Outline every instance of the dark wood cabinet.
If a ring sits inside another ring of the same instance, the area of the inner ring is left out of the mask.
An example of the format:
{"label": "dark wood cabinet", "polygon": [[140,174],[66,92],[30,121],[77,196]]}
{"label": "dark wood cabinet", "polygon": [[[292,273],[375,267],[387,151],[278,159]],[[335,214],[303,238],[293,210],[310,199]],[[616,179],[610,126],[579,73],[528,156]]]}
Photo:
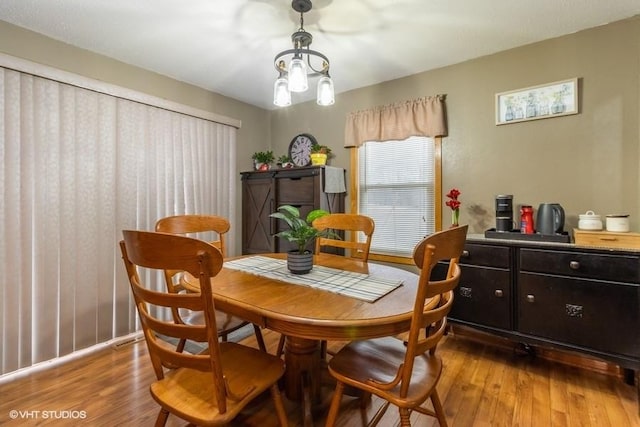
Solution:
{"label": "dark wood cabinet", "polygon": [[449,318],[454,323],[462,324],[507,337],[515,341],[577,351],[611,361],[624,368],[640,370],[640,252],[577,247],[570,244],[542,244],[470,237],[461,260],[462,275]]}
{"label": "dark wood cabinet", "polygon": [[640,358],[640,257],[636,255],[610,254],[575,251],[557,251],[520,249],[520,266],[517,280],[518,288],[517,315],[519,332],[546,338],[550,340],[617,357]]}
{"label": "dark wood cabinet", "polygon": [[242,254],[277,252],[285,252],[294,248],[290,243],[274,237],[277,232],[283,230],[284,225],[269,216],[281,205],[287,204],[300,208],[301,215],[305,216],[313,209],[324,209],[332,213],[344,212],[344,201],[345,193],[325,193],[325,181],[326,169],[323,165],[300,168],[245,172],[241,172],[242,186]]}
{"label": "dark wood cabinet", "polygon": [[511,282],[511,248],[505,247],[467,243],[460,261],[463,272],[460,283],[457,289],[453,307],[449,317],[460,322],[485,326],[491,328],[512,329],[511,303],[512,299]]}

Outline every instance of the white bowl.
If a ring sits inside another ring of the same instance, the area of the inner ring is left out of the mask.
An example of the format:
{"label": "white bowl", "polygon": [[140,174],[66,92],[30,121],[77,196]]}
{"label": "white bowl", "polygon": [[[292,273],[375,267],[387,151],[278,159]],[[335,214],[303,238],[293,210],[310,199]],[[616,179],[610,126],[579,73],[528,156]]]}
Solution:
{"label": "white bowl", "polygon": [[614,232],[629,232],[629,214],[620,214],[618,215],[606,215],[606,227],[607,231]]}

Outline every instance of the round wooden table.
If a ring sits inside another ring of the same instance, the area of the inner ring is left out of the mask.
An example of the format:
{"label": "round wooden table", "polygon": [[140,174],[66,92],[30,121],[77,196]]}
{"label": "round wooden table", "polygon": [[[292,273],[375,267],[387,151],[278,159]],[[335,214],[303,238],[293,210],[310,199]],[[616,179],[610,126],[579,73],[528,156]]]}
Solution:
{"label": "round wooden table", "polygon": [[[322,362],[320,355],[320,340],[350,341],[398,334],[409,330],[418,279],[418,275],[399,268],[328,254],[314,255],[314,264],[337,269],[369,274],[378,277],[402,280],[402,285],[372,303],[307,286],[292,284],[225,267],[212,280],[215,307],[258,325],[284,334],[287,338],[285,348],[286,371],[285,376],[285,393],[290,400],[302,400],[306,389],[310,391],[311,399],[318,400],[320,396],[320,377]],[[199,291],[198,281],[186,274],[183,280],[183,286],[192,291]],[[283,259],[287,257],[285,253],[259,255]]]}

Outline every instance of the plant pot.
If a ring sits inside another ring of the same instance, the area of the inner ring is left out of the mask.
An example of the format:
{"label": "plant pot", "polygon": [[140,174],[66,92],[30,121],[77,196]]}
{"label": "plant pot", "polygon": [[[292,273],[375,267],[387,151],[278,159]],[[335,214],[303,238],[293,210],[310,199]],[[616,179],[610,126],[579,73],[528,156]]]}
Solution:
{"label": "plant pot", "polygon": [[312,269],[313,265],[313,253],[309,252],[301,254],[297,251],[293,251],[287,253],[287,266],[289,270],[292,274],[305,274],[309,273]]}
{"label": "plant pot", "polygon": [[312,153],[311,155],[311,159],[312,165],[325,165],[327,161],[327,154],[321,153]]}

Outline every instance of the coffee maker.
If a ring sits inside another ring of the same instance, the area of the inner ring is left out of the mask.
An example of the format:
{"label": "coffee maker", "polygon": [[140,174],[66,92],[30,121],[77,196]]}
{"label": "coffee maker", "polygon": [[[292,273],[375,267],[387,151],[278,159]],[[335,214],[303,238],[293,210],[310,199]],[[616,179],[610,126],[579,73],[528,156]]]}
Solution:
{"label": "coffee maker", "polygon": [[496,219],[496,232],[508,232],[512,231],[513,226],[514,222],[513,217],[513,195],[497,195],[495,199]]}

